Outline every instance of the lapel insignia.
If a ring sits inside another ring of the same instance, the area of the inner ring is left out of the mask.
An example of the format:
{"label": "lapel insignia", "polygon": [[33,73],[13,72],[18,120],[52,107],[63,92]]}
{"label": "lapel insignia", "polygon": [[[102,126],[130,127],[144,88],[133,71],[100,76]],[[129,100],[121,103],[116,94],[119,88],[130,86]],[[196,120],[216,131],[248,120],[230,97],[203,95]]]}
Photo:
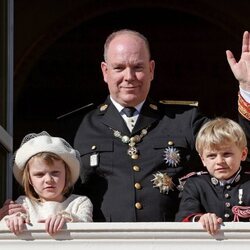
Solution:
{"label": "lapel insignia", "polygon": [[157,109],[158,111],[158,107],[156,105],[152,104],[151,104],[148,106],[152,109],[156,111]]}
{"label": "lapel insignia", "polygon": [[213,185],[217,185],[219,182],[217,178],[213,177],[212,176],[211,181]]}
{"label": "lapel insignia", "polygon": [[100,111],[105,111],[108,107],[108,105],[106,104],[104,104],[100,106]]}
{"label": "lapel insignia", "polygon": [[238,174],[234,180],[236,183],[239,182],[240,178],[241,178],[240,173],[239,176]]}

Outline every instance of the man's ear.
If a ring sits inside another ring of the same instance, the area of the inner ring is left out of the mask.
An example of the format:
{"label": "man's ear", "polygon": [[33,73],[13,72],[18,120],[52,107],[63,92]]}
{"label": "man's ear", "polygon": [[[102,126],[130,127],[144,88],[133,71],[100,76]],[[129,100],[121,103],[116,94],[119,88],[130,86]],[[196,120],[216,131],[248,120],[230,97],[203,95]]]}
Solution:
{"label": "man's ear", "polygon": [[107,64],[106,62],[101,62],[101,68],[103,76],[104,81],[107,83],[107,73],[108,69]]}
{"label": "man's ear", "polygon": [[151,76],[151,80],[155,79],[154,78],[155,62],[156,61],[152,60],[150,62],[150,68]]}

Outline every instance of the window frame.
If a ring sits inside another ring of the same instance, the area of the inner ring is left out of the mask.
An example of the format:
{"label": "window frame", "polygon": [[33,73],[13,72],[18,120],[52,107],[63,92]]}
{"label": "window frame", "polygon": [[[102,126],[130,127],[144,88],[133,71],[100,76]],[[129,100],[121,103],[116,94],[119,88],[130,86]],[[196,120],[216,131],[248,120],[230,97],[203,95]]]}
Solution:
{"label": "window frame", "polygon": [[1,182],[0,191],[0,206],[7,197],[10,198],[12,197],[12,172],[10,167],[12,162],[13,140],[13,77],[14,73],[13,66],[13,62],[14,58],[13,53],[14,50],[13,45],[14,21],[14,0],[0,0],[0,37],[2,38],[0,44],[0,99],[0,114],[1,112],[0,119],[0,177]]}

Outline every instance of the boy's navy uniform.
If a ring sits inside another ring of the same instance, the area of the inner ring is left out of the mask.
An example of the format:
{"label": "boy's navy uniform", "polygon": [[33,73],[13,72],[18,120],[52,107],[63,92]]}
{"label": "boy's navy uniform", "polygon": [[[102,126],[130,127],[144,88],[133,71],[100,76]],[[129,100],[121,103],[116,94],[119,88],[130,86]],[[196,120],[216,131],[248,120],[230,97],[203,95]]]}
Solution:
{"label": "boy's navy uniform", "polygon": [[[198,214],[213,213],[222,218],[224,222],[228,222],[233,221],[235,216],[231,209],[235,206],[250,206],[250,173],[240,170],[229,182],[221,182],[208,174],[200,175],[193,176],[188,178],[184,186],[184,190],[182,195],[182,199],[180,205],[179,211],[176,216],[176,221],[192,221],[192,217]],[[241,219],[240,217],[240,221],[249,221],[249,218]]]}

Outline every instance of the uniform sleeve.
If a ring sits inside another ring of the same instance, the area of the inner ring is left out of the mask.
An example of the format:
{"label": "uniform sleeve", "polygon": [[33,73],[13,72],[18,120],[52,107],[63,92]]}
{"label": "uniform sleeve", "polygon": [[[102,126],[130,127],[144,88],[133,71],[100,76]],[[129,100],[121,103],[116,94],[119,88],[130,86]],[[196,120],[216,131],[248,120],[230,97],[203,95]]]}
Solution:
{"label": "uniform sleeve", "polygon": [[191,217],[202,214],[201,204],[200,197],[197,187],[195,183],[195,178],[191,178],[187,180],[185,184],[178,212],[177,213],[175,219],[175,221],[180,222],[185,221],[191,221]]}
{"label": "uniform sleeve", "polygon": [[240,114],[239,115],[239,119],[238,117],[239,123],[242,127],[245,133],[247,138],[248,152],[248,156],[245,163],[242,164],[245,165],[243,164],[250,166],[250,147],[249,149],[250,145],[250,120],[248,120]]}
{"label": "uniform sleeve", "polygon": [[[238,109],[239,113],[238,118],[239,123],[242,127],[245,133],[247,138],[247,144],[249,149],[250,141],[250,112],[249,93],[241,89],[240,88],[240,92],[238,95]],[[250,161],[250,152],[248,149],[248,156],[246,162],[249,167]]]}
{"label": "uniform sleeve", "polygon": [[74,222],[92,222],[93,220],[92,221],[93,206],[90,200],[90,199],[85,196],[78,196],[77,198],[72,201],[72,206],[70,206],[69,212],[68,209],[66,211],[70,213],[73,220],[71,221]]}

